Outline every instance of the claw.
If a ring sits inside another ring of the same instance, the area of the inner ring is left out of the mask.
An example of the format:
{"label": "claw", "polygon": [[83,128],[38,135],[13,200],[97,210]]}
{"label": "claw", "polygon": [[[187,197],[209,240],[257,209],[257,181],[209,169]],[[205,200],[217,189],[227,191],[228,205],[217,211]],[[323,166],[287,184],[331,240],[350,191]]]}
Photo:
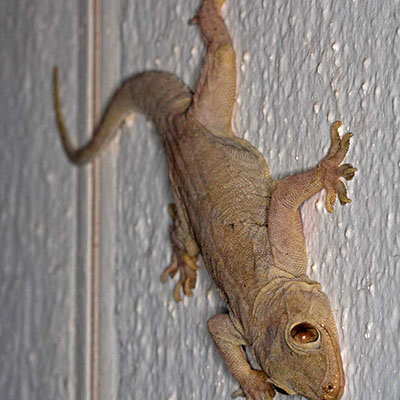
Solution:
{"label": "claw", "polygon": [[170,277],[172,273],[174,273],[172,265],[164,269],[163,274],[162,272],[161,279],[160,277],[162,283],[165,283],[168,277],[168,274]]}
{"label": "claw", "polygon": [[177,216],[177,212],[176,205],[173,203],[172,203],[168,205],[168,211],[172,219],[175,220]]}
{"label": "claw", "polygon": [[333,123],[331,130],[331,138],[332,142],[330,148],[328,152],[327,158],[333,161],[338,164],[342,162],[346,155],[348,151],[350,144],[350,138],[354,135],[350,132],[346,133],[342,138],[340,138],[339,129],[342,124],[339,120]]}
{"label": "claw", "polygon": [[344,164],[339,167],[339,171],[338,171],[343,178],[347,180],[350,180],[354,178],[355,174],[355,173],[359,170],[351,165],[353,164]]}
{"label": "claw", "polygon": [[343,124],[339,121],[337,121],[332,124],[331,131],[331,143],[332,141],[328,154],[327,158],[333,157],[337,152],[339,148],[340,144],[340,136],[338,131],[340,127]]}
{"label": "claw", "polygon": [[195,25],[199,23],[199,19],[198,16],[196,16],[192,18],[188,21],[189,26],[190,25]]}
{"label": "claw", "polygon": [[347,191],[345,186],[343,182],[339,180],[338,180],[335,187],[337,194],[338,197],[341,205],[345,205],[346,204],[351,203],[351,198],[350,200],[347,196]]}
{"label": "claw", "polygon": [[342,122],[340,121],[335,121],[332,125],[331,130],[331,134],[332,140],[333,142],[338,140],[340,139],[339,132],[338,132],[340,127],[342,126]]}
{"label": "claw", "polygon": [[232,393],[231,397],[234,398],[242,397],[246,397],[244,392],[242,388],[237,389],[235,392]]}
{"label": "claw", "polygon": [[194,271],[196,271],[200,269],[201,268],[197,265],[195,260],[187,254],[185,253],[183,256],[183,260],[184,260],[188,267]]}
{"label": "claw", "polygon": [[183,284],[181,278],[180,278],[176,285],[173,293],[173,297],[176,302],[180,302],[182,299],[181,300],[180,290]]}
{"label": "claw", "polygon": [[335,189],[331,186],[330,185],[327,189],[326,187],[326,208],[329,213],[333,213],[334,211],[334,205],[336,201],[336,193]]}
{"label": "claw", "polygon": [[338,166],[344,159],[349,149],[350,145],[350,138],[352,137],[352,133],[346,133],[341,139],[336,130],[335,132],[335,136],[332,136],[332,143],[328,153],[328,159],[332,161]]}
{"label": "claw", "polygon": [[185,295],[189,296],[189,297],[193,296],[193,293],[191,289],[191,285],[190,278],[187,278],[184,283],[183,290]]}
{"label": "claw", "polygon": [[343,148],[343,145],[346,145],[350,143],[350,138],[353,137],[353,133],[349,132],[348,132],[342,137],[341,142]]}
{"label": "claw", "polygon": [[166,268],[165,269],[161,277],[161,282],[165,283],[169,275],[172,279],[175,276],[178,270],[178,262],[177,257],[175,253],[173,253],[172,258],[171,265]]}
{"label": "claw", "polygon": [[345,134],[340,141],[340,149],[337,153],[336,158],[340,160],[339,162],[342,162],[346,155],[349,149],[350,145],[350,139],[353,135],[353,134],[349,132]]}

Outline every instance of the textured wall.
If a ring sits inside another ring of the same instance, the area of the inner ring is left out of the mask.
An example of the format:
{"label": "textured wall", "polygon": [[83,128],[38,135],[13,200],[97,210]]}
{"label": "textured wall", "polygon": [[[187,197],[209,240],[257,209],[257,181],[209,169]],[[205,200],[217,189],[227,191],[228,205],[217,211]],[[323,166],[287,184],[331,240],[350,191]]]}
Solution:
{"label": "textured wall", "polygon": [[[76,195],[79,186],[85,195],[87,184],[82,174],[78,179],[76,172],[66,162],[56,138],[51,97],[51,68],[56,63],[61,63],[68,88],[65,92],[72,100],[85,93],[85,81],[80,79],[82,86],[77,85],[78,68],[77,60],[85,44],[78,34],[78,25],[85,32],[83,19],[86,10],[75,1],[59,1],[45,0],[30,2],[18,0],[5,0],[0,3],[0,117],[1,125],[0,172],[0,398],[5,400],[58,399],[74,399],[84,387],[81,383],[85,375],[85,354],[87,350],[85,343],[76,341],[75,321],[80,320],[80,332],[84,333],[87,319],[82,306],[77,313],[77,308],[82,304],[79,292],[85,279],[85,259],[80,256],[86,253],[85,223],[87,212],[87,196],[82,196],[82,203],[78,205]],[[84,126],[86,111],[84,106],[79,113],[75,103],[70,102],[66,108],[70,117],[75,121],[74,129]]]}
{"label": "textured wall", "polygon": [[[238,135],[251,141],[266,156],[275,179],[312,166],[321,159],[329,147],[329,126],[338,118],[355,134],[348,159],[361,170],[348,187],[353,203],[329,215],[323,208],[324,195],[318,195],[305,204],[302,211],[310,262],[310,277],[321,281],[332,302],[339,329],[347,383],[344,399],[400,399],[400,294],[399,201],[400,145],[398,133],[400,106],[400,10],[398,1],[298,0],[253,1],[229,0],[224,12],[237,52],[239,88],[235,125]],[[37,0],[31,4],[18,0],[1,2],[0,20],[0,120],[2,124],[0,154],[0,399],[82,399],[88,396],[89,317],[87,312],[90,209],[90,182],[85,171],[77,173],[66,161],[56,136],[50,94],[50,69],[55,62],[62,66],[65,107],[69,123],[74,130],[90,126],[87,115],[90,110],[86,73],[88,62],[88,16],[85,2]],[[237,386],[218,354],[205,326],[208,318],[224,307],[203,268],[194,297],[176,305],[172,299],[173,282],[162,285],[159,278],[170,257],[167,204],[171,201],[163,152],[153,126],[138,115],[102,161],[101,184],[100,259],[100,399],[228,399]],[[118,0],[103,3],[102,101],[108,96],[121,79],[145,69],[164,69],[175,73],[193,87],[199,72],[204,48],[197,28],[186,24],[199,6],[199,0]]]}
{"label": "textured wall", "polygon": [[[400,82],[398,71],[400,54],[399,3],[395,1],[253,1],[229,0],[226,9],[227,21],[236,46],[239,71],[239,94],[235,125],[238,134],[249,139],[266,157],[276,178],[316,165],[327,151],[330,142],[329,127],[336,118],[355,133],[348,159],[361,169],[356,178],[349,186],[349,194],[354,202],[330,215],[323,209],[323,195],[315,196],[302,209],[309,253],[311,277],[321,281],[332,302],[339,328],[347,380],[345,399],[400,399],[399,344],[400,299],[398,287],[400,282],[398,225],[400,217],[398,201],[399,197],[400,147],[397,135]],[[206,274],[203,270],[194,297],[177,306],[171,299],[172,283],[162,286],[158,278],[170,255],[167,228],[169,219],[166,206],[170,198],[162,149],[152,127],[139,116],[127,135],[122,136],[118,164],[118,240],[116,286],[116,325],[119,342],[119,375],[118,399],[140,398],[195,399],[229,398],[236,385],[224,366],[207,332],[206,320],[223,306]],[[165,2],[153,1],[125,1],[122,15],[123,75],[144,69],[161,68],[174,72],[191,85],[195,83],[204,49],[197,28],[185,25],[198,6],[198,1]]]}

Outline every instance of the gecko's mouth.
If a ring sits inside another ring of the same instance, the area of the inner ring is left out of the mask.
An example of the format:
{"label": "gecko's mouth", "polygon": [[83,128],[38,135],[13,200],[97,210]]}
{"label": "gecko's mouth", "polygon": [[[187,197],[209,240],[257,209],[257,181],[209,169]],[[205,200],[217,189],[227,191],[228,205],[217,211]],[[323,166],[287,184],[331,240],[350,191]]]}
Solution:
{"label": "gecko's mouth", "polygon": [[289,393],[288,393],[283,389],[275,385],[273,385],[275,390],[279,393],[285,395],[289,395]]}

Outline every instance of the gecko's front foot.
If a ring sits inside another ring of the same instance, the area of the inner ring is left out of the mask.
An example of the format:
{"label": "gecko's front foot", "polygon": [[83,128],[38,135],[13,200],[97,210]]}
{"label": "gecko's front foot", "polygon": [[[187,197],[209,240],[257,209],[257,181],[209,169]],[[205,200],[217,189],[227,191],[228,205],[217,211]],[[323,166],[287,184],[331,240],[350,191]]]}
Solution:
{"label": "gecko's front foot", "polygon": [[350,139],[353,133],[347,132],[341,139],[338,132],[341,122],[337,121],[332,125],[331,132],[332,142],[327,156],[322,162],[320,166],[324,172],[324,180],[323,185],[326,190],[326,210],[333,213],[337,194],[341,204],[343,205],[351,202],[351,199],[348,198],[346,188],[344,184],[339,178],[343,178],[350,181],[354,176],[357,169],[350,164],[341,164],[347,154],[350,144]]}
{"label": "gecko's front foot", "polygon": [[252,370],[245,382],[241,383],[241,387],[236,391],[232,394],[232,398],[236,398],[243,397],[247,400],[272,400],[275,395],[275,391],[273,387],[267,382],[267,375],[262,371],[256,370]]}

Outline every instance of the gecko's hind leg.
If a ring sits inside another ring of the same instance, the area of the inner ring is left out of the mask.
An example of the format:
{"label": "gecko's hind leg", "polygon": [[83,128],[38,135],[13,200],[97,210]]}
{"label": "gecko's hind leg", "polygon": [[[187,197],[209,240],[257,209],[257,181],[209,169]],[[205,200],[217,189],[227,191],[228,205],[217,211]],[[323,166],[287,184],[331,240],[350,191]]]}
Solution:
{"label": "gecko's hind leg", "polygon": [[200,28],[202,36],[207,46],[207,51],[190,110],[199,122],[205,126],[208,130],[217,135],[233,137],[231,123],[236,91],[236,68],[235,53],[229,32],[219,11],[226,0],[203,0],[197,15],[192,21],[198,24]]}
{"label": "gecko's hind leg", "polygon": [[197,277],[197,272],[200,267],[197,264],[197,262],[199,251],[197,244],[190,233],[186,221],[179,208],[172,204],[169,208],[173,220],[173,224],[170,228],[170,235],[172,247],[172,258],[171,263],[164,271],[161,278],[162,282],[166,281],[168,276],[173,277],[179,272],[179,279],[175,287],[173,294],[174,299],[178,302],[181,301],[181,289],[185,295],[190,296],[194,295],[191,290],[195,288]]}

